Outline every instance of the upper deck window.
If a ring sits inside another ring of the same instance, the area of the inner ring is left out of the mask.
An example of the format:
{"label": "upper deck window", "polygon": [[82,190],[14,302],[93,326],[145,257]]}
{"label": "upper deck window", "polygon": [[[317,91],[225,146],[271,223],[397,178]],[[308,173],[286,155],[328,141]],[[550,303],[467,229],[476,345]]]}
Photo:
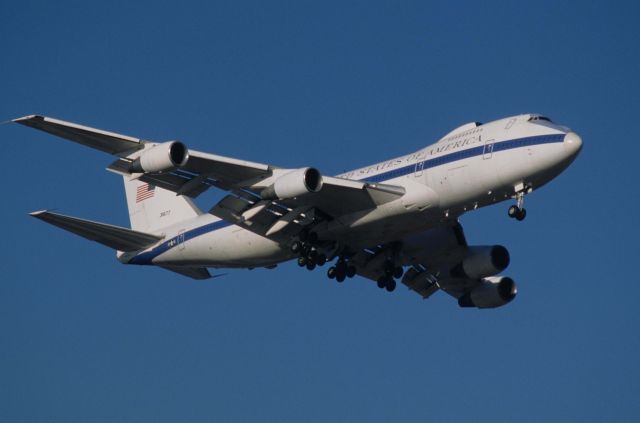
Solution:
{"label": "upper deck window", "polygon": [[471,122],[458,127],[451,131],[439,140],[438,142],[449,141],[456,138],[482,131],[482,122]]}
{"label": "upper deck window", "polygon": [[549,118],[544,116],[538,115],[532,115],[528,120],[529,122],[534,121],[548,121],[546,122],[554,123]]}

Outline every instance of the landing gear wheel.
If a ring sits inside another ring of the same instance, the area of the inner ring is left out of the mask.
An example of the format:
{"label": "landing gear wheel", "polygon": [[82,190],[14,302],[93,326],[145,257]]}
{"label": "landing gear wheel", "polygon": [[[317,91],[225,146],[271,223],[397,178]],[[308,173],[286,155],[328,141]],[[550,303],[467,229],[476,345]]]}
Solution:
{"label": "landing gear wheel", "polygon": [[395,266],[393,273],[393,277],[397,279],[398,278],[402,277],[402,276],[404,272],[402,267],[401,266],[397,266],[396,268]]}
{"label": "landing gear wheel", "polygon": [[532,191],[532,186],[524,186],[524,188],[519,190],[516,194],[515,199],[516,197],[516,204],[511,206],[508,210],[509,217],[517,219],[518,221],[522,221],[526,216],[526,211],[524,208],[524,198],[525,194]]}
{"label": "landing gear wheel", "polygon": [[519,212],[519,208],[515,205],[513,205],[509,207],[508,212],[508,216],[511,218],[516,218]]}
{"label": "landing gear wheel", "polygon": [[378,288],[382,289],[385,288],[386,284],[386,279],[383,275],[382,277],[378,278],[377,283]]}
{"label": "landing gear wheel", "polygon": [[308,261],[306,265],[307,269],[311,271],[315,269],[316,268],[316,264],[312,261]]}
{"label": "landing gear wheel", "polygon": [[327,259],[326,255],[322,254],[318,254],[315,258],[315,261],[316,265],[321,266],[325,264],[327,260]]}
{"label": "landing gear wheel", "polygon": [[356,274],[357,270],[356,267],[352,266],[347,266],[346,271],[346,276],[349,278],[353,278]]}
{"label": "landing gear wheel", "polygon": [[521,221],[525,219],[526,215],[526,209],[518,207],[517,205],[512,205],[508,210],[508,214],[510,218],[514,218],[519,221]]}
{"label": "landing gear wheel", "polygon": [[327,274],[328,278],[331,279],[335,279],[337,274],[336,267],[334,266],[332,266],[328,269]]}
{"label": "landing gear wheel", "polygon": [[395,290],[396,286],[396,281],[393,279],[388,279],[385,287],[388,292],[391,292]]}
{"label": "landing gear wheel", "polygon": [[338,273],[336,276],[336,281],[340,283],[341,283],[345,280],[346,276],[344,273]]}
{"label": "landing gear wheel", "polygon": [[303,256],[302,256],[298,258],[297,262],[300,267],[303,267],[307,265],[307,258]]}

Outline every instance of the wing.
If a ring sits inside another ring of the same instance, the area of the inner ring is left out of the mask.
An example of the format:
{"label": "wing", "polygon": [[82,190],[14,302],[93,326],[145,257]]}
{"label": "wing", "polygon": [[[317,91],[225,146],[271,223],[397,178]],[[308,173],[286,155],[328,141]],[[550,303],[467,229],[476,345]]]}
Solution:
{"label": "wing", "polygon": [[[402,246],[398,253],[404,266],[409,266],[402,279],[402,283],[425,299],[429,297],[439,290],[444,291],[455,298],[460,299],[482,283],[480,279],[461,278],[452,275],[452,269],[463,260],[468,251],[468,247],[462,227],[457,221],[445,221],[440,225],[423,232],[400,240],[398,244]],[[384,273],[383,263],[390,247],[385,245],[361,251],[355,254],[352,259],[359,275],[376,282]]]}
{"label": "wing", "polygon": [[[423,232],[398,240],[395,244],[401,246],[397,251],[397,255],[401,260],[403,266],[409,266],[403,277],[402,282],[411,290],[426,298],[432,295],[442,287],[439,280],[441,274],[449,269],[449,263],[454,263],[462,256],[467,245],[461,225],[456,221],[448,221]],[[389,245],[382,245],[360,251],[353,256],[351,260],[356,267],[357,274],[375,282],[385,274],[384,263],[388,256],[388,251],[394,248]]]}
{"label": "wing", "polygon": [[370,209],[403,196],[405,192],[402,187],[324,176],[321,190],[283,200],[265,200],[261,195],[264,189],[274,184],[276,180],[292,169],[283,169],[275,166],[190,150],[188,161],[180,168],[164,172],[132,174],[132,162],[158,143],[43,116],[32,115],[13,120],[14,122],[40,130],[120,157],[109,166],[108,170],[133,177],[181,195],[196,197],[211,187],[215,187],[228,191],[229,195],[211,209],[211,213],[232,223],[241,225],[259,234],[277,239],[297,233],[305,225],[322,218],[336,218],[348,213]]}
{"label": "wing", "polygon": [[502,306],[514,299],[518,291],[515,282],[509,277],[496,275],[506,268],[509,262],[508,252],[502,246],[468,246],[461,225],[456,221],[444,221],[439,225],[421,233],[409,236],[391,245],[384,245],[358,252],[351,258],[358,274],[376,282],[381,286],[393,289],[396,283],[390,280],[385,265],[391,251],[396,251],[402,265],[409,266],[402,279],[402,283],[424,298],[428,298],[440,289],[458,300],[459,307],[493,308]]}

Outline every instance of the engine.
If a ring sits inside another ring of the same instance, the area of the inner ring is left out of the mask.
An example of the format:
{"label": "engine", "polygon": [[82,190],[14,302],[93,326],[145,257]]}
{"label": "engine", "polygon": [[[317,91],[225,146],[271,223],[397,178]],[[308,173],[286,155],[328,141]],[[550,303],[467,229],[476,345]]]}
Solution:
{"label": "engine", "polygon": [[322,177],[320,173],[317,169],[310,167],[290,171],[281,176],[270,186],[261,191],[261,195],[263,199],[280,199],[280,200],[293,198],[301,195],[320,191],[322,187]]}
{"label": "engine", "polygon": [[130,167],[130,172],[135,173],[153,173],[169,171],[183,166],[187,163],[189,156],[188,149],[183,143],[176,141],[170,141],[153,146],[143,152],[140,157],[133,161]]}
{"label": "engine", "polygon": [[467,256],[463,260],[451,270],[451,276],[459,278],[464,278],[477,279],[495,275],[499,273],[508,267],[510,261],[510,257],[506,248],[497,244],[496,246],[487,246],[469,247]]}
{"label": "engine", "polygon": [[459,298],[458,302],[460,307],[494,308],[502,306],[508,303],[514,299],[517,293],[517,287],[512,278],[502,276],[500,277],[490,277],[482,279],[481,284],[468,293]]}

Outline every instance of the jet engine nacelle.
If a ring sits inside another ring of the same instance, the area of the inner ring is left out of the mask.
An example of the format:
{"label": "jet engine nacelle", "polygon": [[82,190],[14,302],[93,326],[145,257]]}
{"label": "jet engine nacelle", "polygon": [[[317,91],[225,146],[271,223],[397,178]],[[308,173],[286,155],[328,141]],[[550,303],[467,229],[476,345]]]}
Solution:
{"label": "jet engine nacelle", "polygon": [[510,261],[510,257],[506,248],[497,244],[496,246],[487,246],[469,247],[467,256],[463,260],[451,270],[452,277],[477,279],[495,275],[506,269]]}
{"label": "jet engine nacelle", "polygon": [[262,199],[280,199],[280,200],[293,198],[304,194],[321,191],[322,185],[322,177],[319,171],[312,167],[306,167],[289,172],[277,178],[275,182],[270,186],[264,189],[261,193]]}
{"label": "jet engine nacelle", "polygon": [[144,151],[131,165],[129,170],[133,173],[153,173],[169,171],[183,166],[187,163],[189,156],[188,149],[183,143],[176,141],[168,141],[154,146]]}
{"label": "jet engine nacelle", "polygon": [[502,276],[500,277],[490,277],[482,279],[481,284],[468,293],[459,298],[458,302],[461,307],[494,308],[502,306],[508,303],[514,299],[517,293],[517,287],[512,278]]}

